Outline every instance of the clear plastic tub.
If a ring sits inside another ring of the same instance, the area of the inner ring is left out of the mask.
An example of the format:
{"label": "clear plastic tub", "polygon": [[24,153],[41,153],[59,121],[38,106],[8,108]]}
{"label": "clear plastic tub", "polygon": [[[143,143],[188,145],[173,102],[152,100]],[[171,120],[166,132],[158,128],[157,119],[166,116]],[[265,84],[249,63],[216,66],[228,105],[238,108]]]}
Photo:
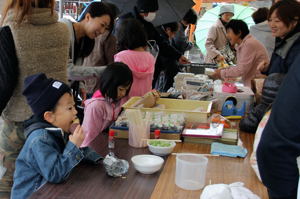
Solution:
{"label": "clear plastic tub", "polygon": [[176,161],[176,169],[175,184],[179,187],[183,189],[190,190],[197,190],[203,188],[205,184],[206,171],[208,160],[207,158],[202,155],[198,154],[187,153],[183,153],[181,154],[177,154]]}

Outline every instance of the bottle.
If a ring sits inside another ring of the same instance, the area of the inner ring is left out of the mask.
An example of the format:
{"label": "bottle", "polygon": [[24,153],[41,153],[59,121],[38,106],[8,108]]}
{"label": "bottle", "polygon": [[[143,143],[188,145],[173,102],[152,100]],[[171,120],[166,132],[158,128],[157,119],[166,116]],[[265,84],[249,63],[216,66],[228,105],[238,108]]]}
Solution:
{"label": "bottle", "polygon": [[160,130],[158,129],[157,128],[154,132],[154,137],[155,139],[159,139],[160,137]]}
{"label": "bottle", "polygon": [[114,136],[114,131],[113,130],[109,130],[108,144],[108,148],[110,149],[114,149],[115,145]]}

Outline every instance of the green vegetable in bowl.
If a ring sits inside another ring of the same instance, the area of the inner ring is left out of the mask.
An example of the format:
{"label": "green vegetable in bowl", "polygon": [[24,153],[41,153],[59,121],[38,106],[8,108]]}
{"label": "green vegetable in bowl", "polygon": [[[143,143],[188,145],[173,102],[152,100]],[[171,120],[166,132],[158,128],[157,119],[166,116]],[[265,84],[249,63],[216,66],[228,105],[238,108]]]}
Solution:
{"label": "green vegetable in bowl", "polygon": [[164,147],[170,147],[171,146],[171,142],[166,141],[152,140],[148,142],[150,143],[149,144],[153,146]]}

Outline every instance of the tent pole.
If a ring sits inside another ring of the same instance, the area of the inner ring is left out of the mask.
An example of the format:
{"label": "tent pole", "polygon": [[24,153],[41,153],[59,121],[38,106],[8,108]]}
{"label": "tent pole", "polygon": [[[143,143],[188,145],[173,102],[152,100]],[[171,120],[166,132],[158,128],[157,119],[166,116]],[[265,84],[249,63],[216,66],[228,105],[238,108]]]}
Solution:
{"label": "tent pole", "polygon": [[63,6],[64,4],[64,0],[59,0],[59,19],[63,18],[63,14],[64,10]]}

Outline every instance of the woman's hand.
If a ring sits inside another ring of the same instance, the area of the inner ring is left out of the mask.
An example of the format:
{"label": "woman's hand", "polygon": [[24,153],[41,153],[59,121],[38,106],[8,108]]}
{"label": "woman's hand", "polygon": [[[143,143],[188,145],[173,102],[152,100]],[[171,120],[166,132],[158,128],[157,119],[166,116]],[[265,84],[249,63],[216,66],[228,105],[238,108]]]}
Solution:
{"label": "woman's hand", "polygon": [[179,59],[180,60],[178,60],[180,64],[187,64],[191,62],[186,58],[186,57],[182,55]]}
{"label": "woman's hand", "polygon": [[268,66],[268,62],[267,61],[263,61],[257,66],[257,70],[261,72],[265,72],[267,70]]}
{"label": "woman's hand", "polygon": [[214,73],[211,75],[209,76],[213,79],[221,79],[221,70],[223,69],[216,69]]}
{"label": "woman's hand", "polygon": [[218,56],[214,59],[218,62],[224,62],[225,58],[221,55],[216,55]]}

